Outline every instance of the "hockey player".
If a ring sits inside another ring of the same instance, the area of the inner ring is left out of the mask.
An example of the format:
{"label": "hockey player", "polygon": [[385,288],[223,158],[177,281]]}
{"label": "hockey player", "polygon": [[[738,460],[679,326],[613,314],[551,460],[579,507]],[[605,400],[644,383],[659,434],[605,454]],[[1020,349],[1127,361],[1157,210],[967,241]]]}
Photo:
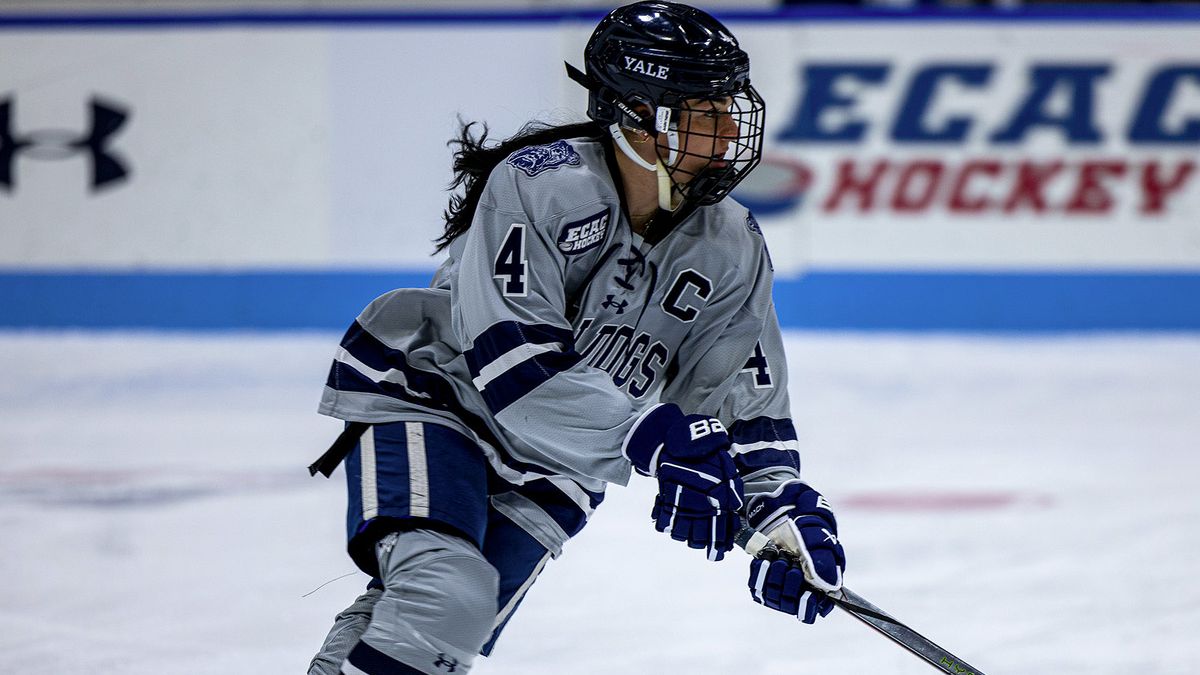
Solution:
{"label": "hockey player", "polygon": [[798,563],[752,561],[749,585],[753,600],[811,623],[833,607],[821,592],[840,588],[844,560],[833,513],[824,498],[801,480],[796,435],[790,418],[783,347],[773,305],[771,262],[754,217],[726,195],[760,162],[764,103],[750,83],[748,57],[725,27],[703,11],[667,2],[641,2],[616,9],[598,24],[585,49],[585,73],[568,66],[569,76],[589,90],[588,123],[558,127],[532,127],[496,146],[464,129],[454,165],[462,195],[452,198],[439,248],[449,253],[429,288],[391,291],[370,304],[350,327],[336,354],[319,411],[348,422],[345,433],[311,469],[328,474],[344,457],[349,489],[348,553],[374,579],[366,592],[338,616],[309,674],[465,673],[478,653],[487,654],[535,578],[602,501],[606,483],[626,484],[633,470],[657,481],[658,495],[650,511],[657,529],[719,561],[730,548],[742,518],[794,552]]}

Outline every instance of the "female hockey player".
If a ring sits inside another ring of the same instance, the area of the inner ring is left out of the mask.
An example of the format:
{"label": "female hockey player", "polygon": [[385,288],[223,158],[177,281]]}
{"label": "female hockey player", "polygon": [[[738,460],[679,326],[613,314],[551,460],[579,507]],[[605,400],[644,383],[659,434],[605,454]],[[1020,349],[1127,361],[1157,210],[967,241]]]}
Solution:
{"label": "female hockey player", "polygon": [[641,2],[613,10],[596,28],[585,49],[585,72],[568,66],[568,75],[589,91],[588,123],[557,127],[532,127],[496,146],[464,129],[455,158],[456,185],[438,247],[449,253],[428,289],[398,289],[370,303],[343,337],[319,411],[348,422],[345,433],[311,469],[328,475],[344,457],[349,489],[348,553],[373,580],[367,591],[339,616],[309,671],[313,674],[467,673],[476,654],[487,654],[535,578],[599,506],[606,483],[626,484],[633,470],[658,481],[652,513],[656,528],[719,561],[729,549],[742,518],[796,554],[798,563],[752,561],[749,586],[753,600],[811,623],[833,607],[822,592],[840,588],[844,558],[829,503],[803,481],[788,401],[784,355],[773,304],[771,262],[753,216],[726,195],[760,162],[764,104],[750,82],[748,56],[724,26],[697,8],[665,2]]}

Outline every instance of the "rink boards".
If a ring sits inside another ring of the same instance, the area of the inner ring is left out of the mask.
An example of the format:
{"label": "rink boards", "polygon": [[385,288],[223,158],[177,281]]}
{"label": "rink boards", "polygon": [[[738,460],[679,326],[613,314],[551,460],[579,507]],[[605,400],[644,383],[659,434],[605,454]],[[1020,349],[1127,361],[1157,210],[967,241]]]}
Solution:
{"label": "rink boards", "polygon": [[[558,122],[576,119],[584,94],[563,76],[562,60],[574,62],[596,16],[588,14],[187,14],[0,17],[0,326],[273,329],[341,327],[373,296],[396,286],[427,284],[450,172],[446,142],[463,120],[486,120],[500,137],[532,118]],[[752,56],[754,81],[768,102],[767,152],[763,165],[736,194],[758,214],[776,263],[778,308],[785,327],[896,330],[1200,329],[1200,184],[1196,163],[1200,124],[1200,13],[1176,10],[1169,15],[1092,9],[1087,14],[920,15],[899,21],[835,12],[786,15],[742,13],[727,18]]]}

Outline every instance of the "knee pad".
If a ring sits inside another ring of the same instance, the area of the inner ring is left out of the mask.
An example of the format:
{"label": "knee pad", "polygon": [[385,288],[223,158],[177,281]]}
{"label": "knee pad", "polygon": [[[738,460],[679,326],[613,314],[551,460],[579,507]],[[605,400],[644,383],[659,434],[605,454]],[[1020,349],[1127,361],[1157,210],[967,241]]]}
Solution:
{"label": "knee pad", "polygon": [[381,539],[376,548],[385,591],[375,607],[371,624],[362,639],[378,650],[414,667],[451,659],[467,669],[491,633],[497,613],[498,573],[474,545],[458,537],[428,530],[416,530],[391,534]]}

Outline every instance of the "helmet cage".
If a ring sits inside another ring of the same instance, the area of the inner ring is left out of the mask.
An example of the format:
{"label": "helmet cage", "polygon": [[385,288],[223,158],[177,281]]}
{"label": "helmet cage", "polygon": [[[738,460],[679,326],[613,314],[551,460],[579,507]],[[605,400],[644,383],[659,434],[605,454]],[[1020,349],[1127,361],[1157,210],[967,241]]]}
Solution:
{"label": "helmet cage", "polygon": [[[765,103],[756,90],[748,84],[744,89],[730,96],[707,100],[688,99],[676,108],[672,108],[672,130],[668,133],[678,135],[678,140],[669,148],[671,161],[666,169],[676,191],[687,200],[703,205],[715,204],[729,194],[760,162],[764,132]],[[696,121],[699,116],[710,117],[713,121],[700,128]],[[728,126],[737,130],[731,133],[723,132]],[[692,171],[687,165],[700,167]]]}

